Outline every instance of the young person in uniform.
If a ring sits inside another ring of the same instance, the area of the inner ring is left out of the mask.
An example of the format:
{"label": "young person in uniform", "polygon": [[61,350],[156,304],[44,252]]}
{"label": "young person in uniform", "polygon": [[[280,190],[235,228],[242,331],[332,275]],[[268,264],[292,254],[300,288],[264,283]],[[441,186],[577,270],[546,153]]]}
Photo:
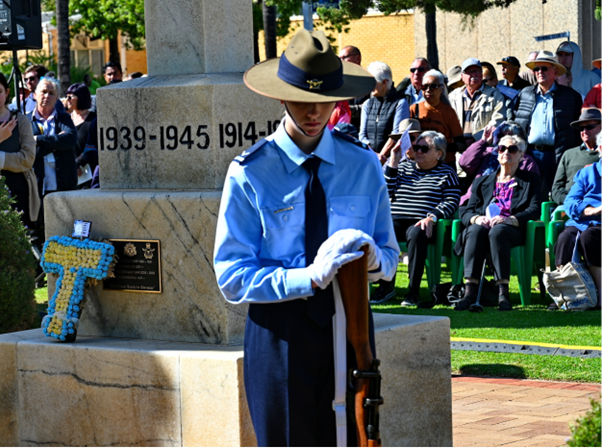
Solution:
{"label": "young person in uniform", "polygon": [[[342,61],[335,55],[323,33],[301,30],[293,38],[282,56],[254,66],[245,73],[245,84],[255,92],[281,101],[287,114],[277,131],[233,160],[226,177],[218,221],[214,259],[217,281],[225,299],[234,304],[249,303],[244,346],[244,370],[246,394],[259,446],[336,446],[337,432],[333,402],[335,391],[335,357],[333,347],[333,320],[336,316],[332,281],[341,266],[361,256],[360,247],[367,248],[368,280],[391,279],[396,269],[399,252],[393,229],[387,189],[377,155],[353,138],[326,127],[335,103],[361,96],[372,90],[375,82],[371,75],[359,66]],[[355,443],[355,428],[347,425],[348,443]],[[355,357],[347,355],[348,366],[354,366]],[[371,324],[372,349],[374,353],[373,329]]]}

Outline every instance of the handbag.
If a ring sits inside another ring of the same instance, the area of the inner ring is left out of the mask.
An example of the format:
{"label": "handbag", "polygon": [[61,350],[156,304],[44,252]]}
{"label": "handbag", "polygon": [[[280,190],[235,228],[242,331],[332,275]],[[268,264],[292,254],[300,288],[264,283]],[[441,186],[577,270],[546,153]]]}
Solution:
{"label": "handbag", "polygon": [[579,238],[581,232],[578,232],[576,237],[572,260],[559,270],[548,272],[543,272],[543,282],[547,291],[559,308],[566,310],[576,310],[580,311],[592,309],[596,306],[598,301],[596,288],[590,273],[580,261],[577,247]]}

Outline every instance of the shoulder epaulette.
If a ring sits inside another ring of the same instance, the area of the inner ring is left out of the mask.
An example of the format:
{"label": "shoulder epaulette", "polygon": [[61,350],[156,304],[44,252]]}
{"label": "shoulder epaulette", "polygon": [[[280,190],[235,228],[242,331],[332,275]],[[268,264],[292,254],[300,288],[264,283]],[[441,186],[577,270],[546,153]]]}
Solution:
{"label": "shoulder epaulette", "polygon": [[262,139],[246,150],[241,154],[235,157],[234,160],[240,164],[243,164],[247,159],[247,158],[253,154],[262,147],[269,141],[265,139]]}
{"label": "shoulder epaulette", "polygon": [[345,140],[365,149],[370,149],[369,146],[355,138],[351,136],[336,129],[332,130],[333,135],[334,135]]}

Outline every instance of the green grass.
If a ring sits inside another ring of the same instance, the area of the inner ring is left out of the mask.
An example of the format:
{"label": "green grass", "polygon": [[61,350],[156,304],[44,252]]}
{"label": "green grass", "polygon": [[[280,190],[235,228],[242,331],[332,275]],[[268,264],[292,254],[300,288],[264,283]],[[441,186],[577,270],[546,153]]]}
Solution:
{"label": "green grass", "polygon": [[[549,297],[541,298],[539,291],[532,290],[532,305],[525,307],[521,306],[516,277],[512,276],[510,284],[510,293],[514,311],[502,313],[495,308],[485,308],[484,313],[456,312],[451,307],[437,306],[432,309],[402,308],[400,304],[403,296],[407,291],[407,266],[400,264],[396,281],[397,299],[389,301],[385,304],[373,306],[373,311],[396,314],[446,316],[450,318],[450,332],[453,337],[523,341],[597,347],[602,347],[600,311],[575,312],[547,311],[546,307],[553,301]],[[452,370],[456,373],[479,375],[564,381],[587,382],[601,382],[601,358],[586,359],[557,356],[549,356],[466,351],[454,351],[452,353]],[[423,277],[420,294],[421,301],[431,301],[425,275]],[[450,281],[450,273],[443,269],[441,283]],[[534,277],[533,285],[538,281]]]}

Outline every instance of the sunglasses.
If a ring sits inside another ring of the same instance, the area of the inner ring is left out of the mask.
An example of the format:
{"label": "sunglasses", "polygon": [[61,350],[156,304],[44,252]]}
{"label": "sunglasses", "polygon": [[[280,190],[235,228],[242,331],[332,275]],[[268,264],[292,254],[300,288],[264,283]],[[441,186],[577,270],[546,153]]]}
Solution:
{"label": "sunglasses", "polygon": [[78,98],[75,95],[69,94],[66,97],[66,99],[70,100]]}
{"label": "sunglasses", "polygon": [[36,80],[38,78],[34,76],[30,76],[32,77],[28,77],[24,78],[25,82],[32,82]]}
{"label": "sunglasses", "polygon": [[532,69],[534,71],[532,72],[537,72],[541,71],[544,72],[548,71],[549,67],[545,66],[537,66]]}
{"label": "sunglasses", "polygon": [[426,71],[427,69],[424,67],[418,67],[416,68],[410,68],[410,72],[413,73],[415,73],[417,71],[420,73],[422,73]]}
{"label": "sunglasses", "polygon": [[435,91],[439,89],[439,88],[443,86],[440,84],[423,84],[421,88],[422,91],[433,90]]}
{"label": "sunglasses", "polygon": [[429,152],[431,148],[430,146],[426,145],[413,145],[413,150],[416,152],[420,152],[423,154],[425,154]]}
{"label": "sunglasses", "polygon": [[580,126],[578,127],[579,131],[580,132],[586,131],[584,130],[590,131],[594,129],[599,126],[601,125],[597,124],[588,124],[590,125]]}
{"label": "sunglasses", "polygon": [[519,147],[515,145],[507,146],[499,145],[498,148],[498,153],[501,154],[507,151],[511,154],[515,154],[519,151]]}

